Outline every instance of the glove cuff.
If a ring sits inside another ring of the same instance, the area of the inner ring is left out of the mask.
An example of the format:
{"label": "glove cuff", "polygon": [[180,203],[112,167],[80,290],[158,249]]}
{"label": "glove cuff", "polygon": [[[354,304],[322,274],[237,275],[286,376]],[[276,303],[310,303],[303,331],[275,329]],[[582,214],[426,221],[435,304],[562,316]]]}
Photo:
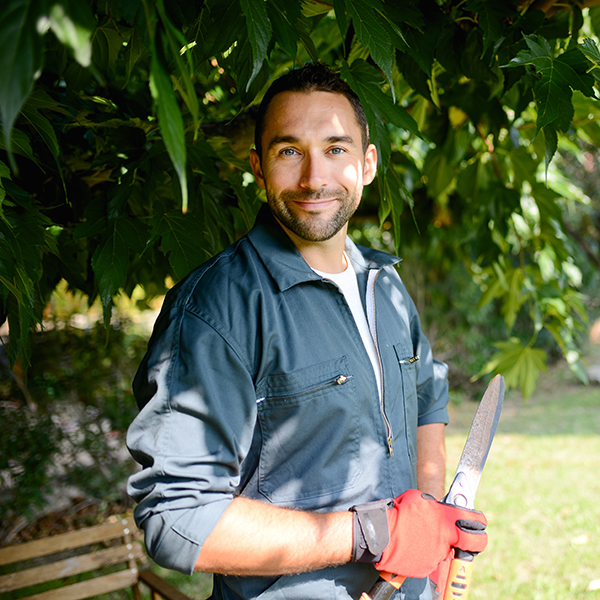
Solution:
{"label": "glove cuff", "polygon": [[387,512],[394,505],[393,500],[389,499],[354,506],[349,509],[353,512],[353,539],[352,562],[378,563],[381,559],[384,549],[388,546],[390,539]]}

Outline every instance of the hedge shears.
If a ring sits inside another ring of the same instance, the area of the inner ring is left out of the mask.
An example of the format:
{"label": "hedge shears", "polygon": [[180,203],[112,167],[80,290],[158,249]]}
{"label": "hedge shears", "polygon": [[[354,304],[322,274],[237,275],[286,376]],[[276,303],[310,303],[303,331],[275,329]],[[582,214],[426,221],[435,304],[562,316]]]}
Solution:
{"label": "hedge shears", "polygon": [[[497,427],[503,403],[505,386],[504,378],[497,374],[489,384],[474,417],[453,481],[446,496],[442,501],[463,508],[474,509],[474,499],[481,476]],[[474,554],[455,549],[448,576],[443,600],[467,600],[472,575]],[[359,600],[388,600],[396,590],[400,589],[406,577],[387,573],[380,573],[380,577],[369,593],[364,592]]]}

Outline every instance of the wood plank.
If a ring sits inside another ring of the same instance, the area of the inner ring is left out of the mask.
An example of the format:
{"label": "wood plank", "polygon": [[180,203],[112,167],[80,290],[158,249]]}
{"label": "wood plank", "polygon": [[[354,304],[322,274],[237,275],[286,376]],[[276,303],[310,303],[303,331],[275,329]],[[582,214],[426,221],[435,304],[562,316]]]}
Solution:
{"label": "wood plank", "polygon": [[128,569],[127,571],[123,571],[95,579],[74,584],[64,587],[33,595],[22,599],[23,600],[80,600],[101,594],[107,593],[129,587],[136,583],[138,576],[137,570]]}
{"label": "wood plank", "polygon": [[0,576],[0,593],[19,589],[29,586],[52,581],[70,576],[87,572],[134,559],[142,560],[144,556],[141,545],[136,542],[126,545],[113,547],[100,551],[74,557],[5,575]]}
{"label": "wood plank", "polygon": [[149,587],[154,592],[158,594],[167,600],[189,600],[191,599],[168,582],[163,579],[153,572],[149,570],[144,570],[139,572],[139,580]]}
{"label": "wood plank", "polygon": [[115,538],[126,534],[135,531],[135,524],[132,518],[128,518],[115,523],[108,523],[63,534],[48,537],[43,539],[16,545],[0,548],[0,566],[51,554],[65,550]]}

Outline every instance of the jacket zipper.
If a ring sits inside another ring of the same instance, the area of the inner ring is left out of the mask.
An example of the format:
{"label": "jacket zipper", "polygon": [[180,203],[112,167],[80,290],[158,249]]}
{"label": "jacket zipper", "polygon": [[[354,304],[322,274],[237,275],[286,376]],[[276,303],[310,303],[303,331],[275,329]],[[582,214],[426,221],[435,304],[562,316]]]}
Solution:
{"label": "jacket zipper", "polygon": [[[346,383],[353,378],[353,375],[346,375],[340,374],[334,378],[327,381],[305,389],[300,390],[291,394],[285,394],[275,395],[269,396],[269,399],[281,399],[288,398],[302,394],[312,392],[325,387],[329,386],[333,384],[342,385]],[[267,398],[263,397],[256,400],[257,405]]]}
{"label": "jacket zipper", "polygon": [[391,457],[394,457],[393,442],[393,433],[391,425],[385,411],[384,392],[385,388],[383,376],[383,367],[381,359],[377,335],[376,318],[375,293],[375,283],[379,275],[380,271],[370,270],[369,272],[367,286],[367,319],[375,347],[380,369],[381,387],[380,408],[386,429],[388,450]]}

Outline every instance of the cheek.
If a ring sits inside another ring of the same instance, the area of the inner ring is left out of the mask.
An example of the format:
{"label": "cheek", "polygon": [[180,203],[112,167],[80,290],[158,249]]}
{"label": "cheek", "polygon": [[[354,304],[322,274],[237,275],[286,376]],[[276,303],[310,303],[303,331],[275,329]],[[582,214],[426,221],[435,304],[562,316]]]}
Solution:
{"label": "cheek", "polygon": [[286,176],[285,172],[280,169],[271,169],[267,171],[266,170],[264,180],[266,185],[269,189],[277,192],[280,190],[285,188],[289,183],[288,179]]}
{"label": "cheek", "polygon": [[346,182],[351,186],[358,186],[362,185],[363,178],[361,169],[360,169],[355,165],[351,164],[346,166],[343,170],[343,176]]}

